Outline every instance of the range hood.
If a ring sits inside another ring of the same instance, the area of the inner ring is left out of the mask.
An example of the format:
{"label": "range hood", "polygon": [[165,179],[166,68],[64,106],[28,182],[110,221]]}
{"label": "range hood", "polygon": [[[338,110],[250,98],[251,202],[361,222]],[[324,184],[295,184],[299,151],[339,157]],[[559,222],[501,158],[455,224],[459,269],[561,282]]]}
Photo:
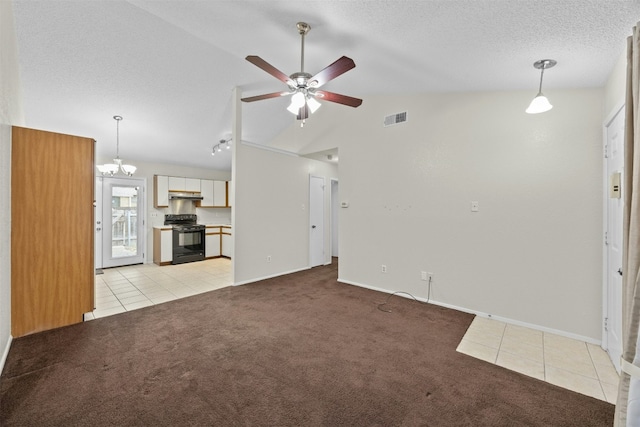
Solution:
{"label": "range hood", "polygon": [[191,194],[175,193],[169,195],[169,199],[172,200],[188,200],[197,201],[204,200],[202,196],[198,194]]}

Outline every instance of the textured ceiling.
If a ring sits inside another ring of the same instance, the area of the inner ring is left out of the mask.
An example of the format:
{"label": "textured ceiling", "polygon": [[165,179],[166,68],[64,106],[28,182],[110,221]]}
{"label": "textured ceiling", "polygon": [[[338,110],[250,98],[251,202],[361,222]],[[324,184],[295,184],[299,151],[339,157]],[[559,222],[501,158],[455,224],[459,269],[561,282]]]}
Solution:
{"label": "textured ceiling", "polygon": [[[230,136],[232,87],[239,86],[247,96],[285,89],[285,85],[243,59],[248,55],[258,55],[287,74],[300,71],[300,38],[294,25],[300,20],[312,26],[305,43],[305,70],[313,74],[343,55],[353,58],[357,67],[327,84],[324,89],[365,99],[371,94],[459,91],[510,90],[537,90],[539,73],[531,64],[542,57],[556,59],[559,65],[545,74],[545,89],[602,87],[640,15],[640,1],[590,0],[495,0],[355,1],[341,0],[233,1],[156,0],[106,1],[16,0],[14,6],[26,126],[96,138],[98,155],[112,157],[115,153],[115,113],[124,117],[120,127],[120,156],[128,161],[139,160],[224,169],[230,167],[230,157],[209,156],[216,141]],[[243,105],[243,139],[264,145],[294,122],[284,98]]]}

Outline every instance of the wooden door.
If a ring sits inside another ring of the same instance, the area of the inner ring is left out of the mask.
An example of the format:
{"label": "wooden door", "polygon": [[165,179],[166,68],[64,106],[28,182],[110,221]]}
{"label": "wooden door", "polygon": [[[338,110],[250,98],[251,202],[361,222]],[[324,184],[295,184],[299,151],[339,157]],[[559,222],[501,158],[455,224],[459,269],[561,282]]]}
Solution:
{"label": "wooden door", "polygon": [[11,210],[12,214],[11,237],[11,300],[12,336],[16,337],[84,321],[83,314],[93,310],[94,300],[94,140],[85,138],[17,127],[12,128]]}

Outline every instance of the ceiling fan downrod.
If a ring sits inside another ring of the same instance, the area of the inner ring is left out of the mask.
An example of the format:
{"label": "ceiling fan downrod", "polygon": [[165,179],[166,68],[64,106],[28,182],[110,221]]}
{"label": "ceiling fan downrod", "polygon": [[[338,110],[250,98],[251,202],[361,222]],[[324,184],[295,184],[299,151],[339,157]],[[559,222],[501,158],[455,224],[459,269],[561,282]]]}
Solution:
{"label": "ceiling fan downrod", "polygon": [[301,61],[300,74],[304,73],[304,47],[305,35],[310,31],[311,27],[310,25],[304,22],[298,22],[297,25],[298,30],[300,35],[301,35]]}

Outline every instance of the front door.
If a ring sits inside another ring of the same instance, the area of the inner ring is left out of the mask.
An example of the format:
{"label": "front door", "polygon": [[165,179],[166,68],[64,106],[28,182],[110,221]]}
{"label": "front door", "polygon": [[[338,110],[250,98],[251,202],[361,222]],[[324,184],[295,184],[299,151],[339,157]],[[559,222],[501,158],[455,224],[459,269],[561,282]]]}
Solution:
{"label": "front door", "polygon": [[622,185],[624,173],[624,107],[618,113],[606,128],[607,181],[606,258],[606,292],[607,298],[605,319],[606,349],[616,369],[620,371],[620,358],[622,351],[622,272],[623,240],[623,210],[624,202]]}
{"label": "front door", "polygon": [[103,181],[102,239],[103,243],[102,250],[103,268],[143,263],[145,248],[144,221],[145,184],[144,179],[105,177]]}
{"label": "front door", "polygon": [[310,229],[310,247],[309,262],[310,268],[324,264],[324,177],[310,176],[309,201]]}

